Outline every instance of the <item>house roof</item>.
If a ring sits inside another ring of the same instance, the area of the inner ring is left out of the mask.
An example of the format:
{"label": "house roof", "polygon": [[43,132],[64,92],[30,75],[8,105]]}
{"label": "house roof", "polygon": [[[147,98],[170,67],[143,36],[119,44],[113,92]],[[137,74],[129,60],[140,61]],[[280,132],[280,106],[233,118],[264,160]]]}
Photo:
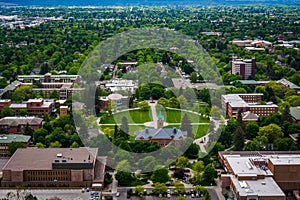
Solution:
{"label": "house roof", "polygon": [[27,117],[13,116],[15,117],[5,117],[1,119],[0,120],[0,125],[7,125],[11,126],[26,125],[28,123],[30,125],[40,125],[42,123],[43,119],[38,117],[31,116]]}
{"label": "house roof", "polygon": [[300,106],[296,107],[290,107],[290,115],[297,120],[300,120]]}
{"label": "house roof", "polygon": [[24,135],[14,134],[2,134],[4,135],[0,135],[0,143],[3,143],[8,144],[12,142],[21,142],[26,143],[30,140],[31,136]]}
{"label": "house roof", "polygon": [[65,159],[67,163],[93,163],[98,153],[98,148],[79,147],[81,148],[19,148],[13,155],[7,163],[2,170],[22,171],[23,170],[52,170],[52,165],[58,157]]}
{"label": "house roof", "polygon": [[143,130],[135,133],[135,139],[138,140],[149,140],[150,138],[153,139],[169,139],[180,140],[186,138],[187,134],[187,132],[185,131],[181,131],[180,129],[174,128],[165,128],[153,129],[147,128]]}
{"label": "house roof", "polygon": [[280,83],[281,83],[288,87],[292,89],[300,89],[300,87],[293,83],[285,79],[281,79],[275,82]]}
{"label": "house roof", "polygon": [[258,115],[253,113],[249,111],[242,113],[242,120],[245,121],[257,121],[259,117]]}

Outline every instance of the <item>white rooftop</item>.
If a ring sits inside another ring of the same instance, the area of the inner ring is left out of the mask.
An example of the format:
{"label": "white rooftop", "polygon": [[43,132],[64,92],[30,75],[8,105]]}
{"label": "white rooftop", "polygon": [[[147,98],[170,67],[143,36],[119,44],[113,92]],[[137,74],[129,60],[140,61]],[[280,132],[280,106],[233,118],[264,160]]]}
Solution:
{"label": "white rooftop", "polygon": [[270,158],[269,160],[274,164],[272,165],[300,165],[300,155],[278,155],[278,156],[274,158]]}
{"label": "white rooftop", "polygon": [[253,158],[257,158],[259,159],[261,157],[244,157],[237,155],[232,156],[230,155],[226,155],[226,159],[228,162],[235,175],[242,176],[249,176],[251,173],[253,176],[257,175],[261,175],[272,176],[272,172],[267,168],[257,166],[252,164],[250,158],[255,159]]}
{"label": "white rooftop", "polygon": [[267,177],[263,179],[253,180],[240,181],[236,178],[232,176],[231,175],[231,180],[240,196],[245,197],[245,196],[252,197],[250,196],[267,197],[273,196],[280,197],[285,197],[285,195],[278,185],[277,184],[271,177]]}

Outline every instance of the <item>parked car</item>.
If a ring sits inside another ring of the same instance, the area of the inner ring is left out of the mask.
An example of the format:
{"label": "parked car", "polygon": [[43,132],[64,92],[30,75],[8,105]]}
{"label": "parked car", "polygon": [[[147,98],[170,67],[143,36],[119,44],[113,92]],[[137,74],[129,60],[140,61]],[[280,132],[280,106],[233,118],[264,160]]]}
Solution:
{"label": "parked car", "polygon": [[119,197],[120,196],[120,192],[117,192],[116,195],[116,197]]}
{"label": "parked car", "polygon": [[82,188],[81,191],[83,194],[85,192],[85,188]]}

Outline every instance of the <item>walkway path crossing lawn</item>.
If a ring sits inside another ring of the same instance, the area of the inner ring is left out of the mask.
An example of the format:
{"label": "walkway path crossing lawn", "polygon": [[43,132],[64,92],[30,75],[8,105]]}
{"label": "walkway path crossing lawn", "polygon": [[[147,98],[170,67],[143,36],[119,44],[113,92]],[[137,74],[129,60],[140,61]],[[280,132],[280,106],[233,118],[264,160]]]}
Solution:
{"label": "walkway path crossing lawn", "polygon": [[[113,130],[115,125],[121,126],[123,116],[127,118],[129,130],[130,135],[134,135],[134,132],[142,130],[147,127],[157,128],[156,125],[157,117],[157,113],[156,101],[151,104],[149,100],[150,110],[148,111],[142,111],[137,108],[124,110],[113,114],[107,118],[101,119],[100,124],[102,132],[105,128],[109,128]],[[166,110],[162,111],[165,119],[165,128],[180,128],[182,119],[185,114],[187,114],[191,122],[193,132],[195,135],[195,139],[200,138],[207,134],[209,126],[209,120],[200,113],[195,112],[187,110],[182,110],[174,108],[166,108]]]}

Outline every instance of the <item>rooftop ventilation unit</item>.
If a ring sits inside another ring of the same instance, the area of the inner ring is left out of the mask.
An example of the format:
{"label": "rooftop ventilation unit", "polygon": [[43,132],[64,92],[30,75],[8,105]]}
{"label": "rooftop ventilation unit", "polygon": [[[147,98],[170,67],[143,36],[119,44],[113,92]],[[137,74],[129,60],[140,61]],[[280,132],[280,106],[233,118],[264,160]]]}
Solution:
{"label": "rooftop ventilation unit", "polygon": [[246,162],[246,164],[249,169],[249,170],[253,169],[253,168],[249,162]]}
{"label": "rooftop ventilation unit", "polygon": [[62,158],[62,153],[58,153],[57,156],[57,158]]}

